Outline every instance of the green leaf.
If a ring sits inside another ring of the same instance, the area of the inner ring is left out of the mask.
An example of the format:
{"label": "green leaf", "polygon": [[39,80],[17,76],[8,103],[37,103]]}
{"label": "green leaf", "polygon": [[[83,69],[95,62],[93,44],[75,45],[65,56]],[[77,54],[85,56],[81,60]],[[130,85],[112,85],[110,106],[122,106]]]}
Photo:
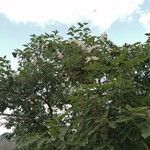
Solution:
{"label": "green leaf", "polygon": [[13,52],[12,54],[15,59],[17,56],[17,52]]}
{"label": "green leaf", "polygon": [[24,135],[23,140],[22,138],[18,144],[17,143],[17,148],[22,148],[27,147],[34,143],[35,142],[36,142],[42,137],[38,134],[33,134],[25,136]]}
{"label": "green leaf", "polygon": [[84,25],[82,23],[78,22],[79,27],[82,28]]}
{"label": "green leaf", "polygon": [[133,118],[129,116],[130,117],[124,116],[119,116],[119,118],[115,120],[115,123],[120,123],[127,122],[133,120]]}
{"label": "green leaf", "polygon": [[142,129],[142,137],[145,139],[149,137],[150,135],[150,125],[148,123],[147,126],[143,126]]}
{"label": "green leaf", "polygon": [[88,136],[90,136],[96,132],[98,132],[96,131],[100,128],[101,124],[98,124],[94,129],[89,132],[88,131]]}

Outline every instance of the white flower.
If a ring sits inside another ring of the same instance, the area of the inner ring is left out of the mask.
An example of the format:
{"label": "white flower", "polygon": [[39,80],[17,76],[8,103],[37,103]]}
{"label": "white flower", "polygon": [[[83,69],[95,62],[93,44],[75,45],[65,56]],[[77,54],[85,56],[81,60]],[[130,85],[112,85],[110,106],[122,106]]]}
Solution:
{"label": "white flower", "polygon": [[57,56],[60,60],[61,59],[63,58],[63,54],[61,52],[57,52]]}
{"label": "white flower", "polygon": [[87,63],[91,61],[91,57],[86,57],[86,62],[84,63]]}
{"label": "white flower", "polygon": [[88,48],[87,47],[87,51],[90,53],[92,50],[100,47],[98,44],[92,46]]}
{"label": "white flower", "polygon": [[105,37],[106,38],[107,37],[107,33],[105,32],[104,32],[99,36],[101,37]]}
{"label": "white flower", "polygon": [[90,56],[92,57],[87,56],[89,57],[86,57],[86,62],[84,63],[87,63],[91,61],[92,60],[96,61],[100,59],[99,58],[95,56]]}
{"label": "white flower", "polygon": [[80,48],[81,46],[81,49],[85,50],[87,48],[84,42],[79,40],[73,39],[72,40],[68,40],[69,45],[70,44],[74,43],[78,45]]}
{"label": "white flower", "polygon": [[35,66],[37,63],[37,58],[35,56],[32,60],[32,62]]}
{"label": "white flower", "polygon": [[42,45],[42,49],[47,48],[49,44],[49,42],[47,41]]}
{"label": "white flower", "polygon": [[13,72],[12,75],[13,78],[17,76],[17,73],[15,72]]}
{"label": "white flower", "polygon": [[99,58],[95,56],[91,56],[92,60],[99,60]]}
{"label": "white flower", "polygon": [[106,37],[107,39],[107,34],[108,33],[104,32],[100,35],[102,42],[105,42]]}

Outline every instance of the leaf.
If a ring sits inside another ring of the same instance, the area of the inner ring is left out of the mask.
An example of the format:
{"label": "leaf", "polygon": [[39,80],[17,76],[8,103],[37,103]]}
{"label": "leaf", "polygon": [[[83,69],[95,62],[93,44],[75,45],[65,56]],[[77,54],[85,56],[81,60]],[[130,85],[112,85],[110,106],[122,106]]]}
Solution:
{"label": "leaf", "polygon": [[88,25],[88,23],[86,22],[82,23],[85,25]]}
{"label": "leaf", "polygon": [[141,58],[136,58],[126,62],[126,65],[129,67],[134,66],[141,63],[142,62],[148,59],[148,57],[145,57]]}
{"label": "leaf", "polygon": [[96,131],[100,128],[101,124],[98,124],[94,129],[89,132],[88,131],[88,136],[90,136],[96,132],[98,132]]}
{"label": "leaf", "polygon": [[15,59],[17,56],[17,52],[13,52],[12,54]]}
{"label": "leaf", "polygon": [[147,33],[144,35],[149,36],[150,36],[150,33]]}
{"label": "leaf", "polygon": [[78,21],[78,25],[80,26],[81,29],[83,26],[83,24],[79,22]]}
{"label": "leaf", "polygon": [[110,128],[116,129],[117,125],[115,122],[111,121],[109,121],[109,124]]}
{"label": "leaf", "polygon": [[50,141],[50,138],[44,138],[44,137],[40,139],[37,144],[37,147],[42,147],[42,145],[46,143],[48,141]]}
{"label": "leaf", "polygon": [[21,148],[30,146],[30,144],[32,144],[40,139],[42,137],[38,134],[32,134],[24,136],[21,140],[20,138],[20,141],[17,145],[18,148]]}
{"label": "leaf", "polygon": [[115,123],[120,123],[127,122],[131,120],[133,120],[133,118],[132,117],[120,116],[119,117],[119,118],[115,120]]}
{"label": "leaf", "polygon": [[142,129],[142,137],[145,139],[149,137],[150,135],[150,125],[148,123],[147,126],[143,126]]}

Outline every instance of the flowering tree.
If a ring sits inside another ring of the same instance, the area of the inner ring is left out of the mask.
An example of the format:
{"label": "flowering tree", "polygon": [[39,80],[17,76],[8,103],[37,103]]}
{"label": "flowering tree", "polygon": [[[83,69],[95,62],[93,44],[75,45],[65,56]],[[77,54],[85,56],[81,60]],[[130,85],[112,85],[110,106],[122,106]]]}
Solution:
{"label": "flowering tree", "polygon": [[[23,50],[18,49],[13,52],[13,56],[18,58],[18,71],[10,70],[9,62],[1,57],[0,92],[0,107],[1,115],[5,115],[7,120],[6,128],[15,127],[14,131],[12,135],[16,140],[16,149],[27,150],[33,150],[37,149],[46,150],[98,150],[131,150],[135,149],[144,150],[148,150],[150,145],[150,109],[149,111],[150,102],[150,34],[147,34],[148,40],[144,43],[126,44],[122,46],[118,46],[109,40],[106,34],[99,36],[93,36],[86,23],[78,23],[78,27],[70,27],[67,34],[69,39],[63,39],[56,30],[51,34],[46,34],[38,36],[32,34],[30,42],[25,45]],[[7,107],[12,110],[12,114],[4,114]]]}

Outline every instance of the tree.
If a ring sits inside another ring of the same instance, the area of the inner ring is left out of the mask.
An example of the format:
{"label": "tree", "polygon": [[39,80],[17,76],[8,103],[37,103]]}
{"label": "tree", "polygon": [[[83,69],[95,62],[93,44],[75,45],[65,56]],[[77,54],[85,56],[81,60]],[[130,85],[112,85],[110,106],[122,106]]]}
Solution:
{"label": "tree", "polygon": [[[119,47],[109,40],[106,34],[99,36],[92,35],[87,23],[78,23],[78,26],[72,26],[68,31],[66,40],[60,36],[58,31],[53,31],[52,34],[32,35],[29,43],[25,45],[23,50],[18,49],[13,52],[13,56],[18,58],[18,64],[19,66],[17,71],[11,70],[9,63],[6,59],[1,58],[0,91],[0,107],[1,115],[5,115],[7,120],[6,128],[15,127],[14,131],[11,136],[15,137],[17,145],[16,149],[27,150],[33,150],[37,149],[46,150],[101,150],[130,150],[135,149],[144,150],[148,150],[150,146],[150,66],[150,34],[146,34],[149,39],[144,43],[125,44]],[[6,107],[12,110],[12,114],[4,114]]]}

